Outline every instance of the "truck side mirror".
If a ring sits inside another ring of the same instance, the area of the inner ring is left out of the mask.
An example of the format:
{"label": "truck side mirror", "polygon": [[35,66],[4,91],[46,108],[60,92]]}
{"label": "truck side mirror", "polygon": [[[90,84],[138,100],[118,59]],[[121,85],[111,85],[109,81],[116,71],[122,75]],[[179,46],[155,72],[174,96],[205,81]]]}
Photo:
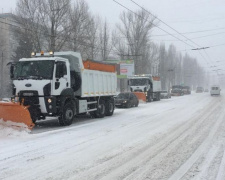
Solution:
{"label": "truck side mirror", "polygon": [[129,80],[127,81],[128,87],[130,85]]}
{"label": "truck side mirror", "polygon": [[10,78],[13,79],[14,77],[15,65],[17,64],[10,62],[7,64],[7,66],[10,65]]}
{"label": "truck side mirror", "polygon": [[16,66],[12,65],[10,67],[10,78],[13,79],[14,77],[14,71],[15,67]]}

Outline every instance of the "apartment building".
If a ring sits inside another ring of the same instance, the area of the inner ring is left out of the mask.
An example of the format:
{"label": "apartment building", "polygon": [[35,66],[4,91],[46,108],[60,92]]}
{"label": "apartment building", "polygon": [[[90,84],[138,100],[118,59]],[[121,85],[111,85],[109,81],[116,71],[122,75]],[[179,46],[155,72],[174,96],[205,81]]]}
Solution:
{"label": "apartment building", "polygon": [[9,70],[9,66],[6,65],[10,62],[12,62],[12,58],[14,50],[16,47],[16,43],[15,36],[13,32],[13,27],[15,24],[15,19],[14,21],[15,16],[11,13],[2,13],[4,14],[0,14],[0,98],[6,97],[10,97],[12,92],[12,84],[10,79]]}

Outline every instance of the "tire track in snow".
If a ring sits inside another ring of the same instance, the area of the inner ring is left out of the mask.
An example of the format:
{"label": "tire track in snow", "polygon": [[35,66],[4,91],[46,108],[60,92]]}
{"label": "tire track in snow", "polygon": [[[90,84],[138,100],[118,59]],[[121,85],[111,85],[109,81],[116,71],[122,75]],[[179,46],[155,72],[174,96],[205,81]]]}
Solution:
{"label": "tire track in snow", "polygon": [[[152,146],[152,145],[146,147],[142,147],[142,149],[139,149],[135,148],[135,152],[129,154],[125,153],[124,158],[120,156],[116,159],[112,159],[112,161],[106,162],[101,165],[90,170],[92,172],[85,172],[85,174],[91,174],[92,177],[81,177],[79,178],[86,179],[99,179],[100,177],[104,177],[104,175],[109,173],[111,170],[114,175],[115,173],[115,169],[121,168],[125,171],[127,170],[121,166],[128,164],[128,163],[134,165],[129,161],[138,161],[141,159],[146,159],[147,156],[148,158],[148,153],[145,151],[151,151],[149,150],[154,149],[153,151],[157,154],[157,153],[162,151],[170,144],[174,141],[186,131],[188,131],[190,126],[191,128],[196,123],[198,123],[198,119],[203,115],[201,114],[197,114],[197,116],[190,122],[180,125],[179,129],[178,127],[174,129],[171,134],[167,135],[163,137],[162,141],[157,142],[156,144]],[[208,112],[203,116],[206,117],[216,109],[216,107],[211,105],[213,105],[217,102],[213,102],[215,103],[210,104],[207,110]],[[103,173],[99,173],[98,169],[102,169]],[[133,169],[134,168],[130,168],[132,173]],[[175,131],[179,131],[180,134],[179,134]],[[164,138],[168,139],[168,141],[167,142]],[[107,163],[112,165],[107,166]],[[143,162],[139,162],[140,164]],[[211,108],[214,107],[214,109]],[[139,157],[142,156],[142,158]],[[93,175],[96,174],[96,176]],[[188,126],[186,125],[189,124]]]}
{"label": "tire track in snow", "polygon": [[225,178],[225,150],[223,156],[219,169],[218,174],[216,178],[216,180],[224,180]]}
{"label": "tire track in snow", "polygon": [[[34,179],[38,176],[35,176],[35,175],[41,172],[44,173],[44,174],[49,172],[50,173],[49,176],[52,176],[50,175],[51,173],[55,174],[50,170],[48,166],[55,167],[56,169],[54,170],[60,170],[61,166],[63,168],[64,165],[66,165],[68,164],[63,162],[59,165],[56,159],[55,161],[54,161],[50,163],[47,161],[49,161],[48,157],[45,161],[39,161],[43,163],[43,167],[39,167],[34,171],[38,171],[36,173],[34,172],[30,174],[33,175]],[[38,151],[40,152],[36,152],[35,151],[33,155],[33,153],[29,152],[28,155],[32,157],[33,157],[34,154],[36,154],[36,155],[40,154],[40,155],[44,153],[44,154],[49,155],[45,153],[45,150],[50,151],[49,153],[53,151],[54,154],[54,151],[60,152],[60,150],[63,150],[59,147],[53,145],[55,144],[52,144],[50,149],[49,146],[42,147],[37,148],[39,149],[33,149]],[[147,125],[144,123],[152,123],[145,119],[144,118],[145,122],[135,123],[137,124],[126,127],[128,132],[130,128],[134,128],[138,126],[140,126],[138,130],[139,132],[137,133],[141,133],[141,126]],[[93,141],[94,141],[94,144],[96,140],[97,139],[104,137],[105,134],[103,133],[102,132],[102,136],[96,136],[96,137],[96,139],[91,139],[89,143]],[[18,175],[17,177],[25,177],[27,176],[23,175],[27,173],[27,171],[23,173]],[[76,151],[74,152],[73,153],[71,149],[71,153],[66,155],[72,155],[76,154]],[[70,141],[67,142],[69,143],[65,143],[65,146],[67,146],[72,142]],[[72,162],[68,160],[70,159],[69,158],[65,158],[65,161]],[[19,158],[18,156],[18,159],[13,159],[16,161],[14,162],[18,162]],[[92,135],[87,135],[87,137],[90,136]],[[12,165],[13,162],[9,163]],[[71,147],[69,146],[69,148],[73,148]],[[47,164],[49,165],[45,165],[45,163]],[[139,121],[141,121],[140,118]],[[62,152],[62,153],[66,154],[63,152]],[[23,163],[23,161],[20,162]],[[145,110],[147,109],[146,107]],[[161,123],[163,122],[162,120]],[[102,141],[98,142],[99,143]],[[23,152],[26,153],[28,152]],[[91,137],[93,138],[93,136]],[[72,136],[71,138],[73,138]],[[72,132],[72,129],[71,130]],[[96,135],[96,132],[95,134]],[[55,148],[57,149],[54,149]]]}
{"label": "tire track in snow", "polygon": [[209,134],[202,144],[199,147],[185,163],[169,178],[169,180],[173,180],[180,179],[186,174],[191,167],[198,159],[205,150],[210,144],[212,140],[214,135],[215,135],[221,124],[225,116],[224,110],[220,116],[216,123],[211,130]]}
{"label": "tire track in snow", "polygon": [[[168,179],[168,178],[176,168],[178,168],[181,163],[190,157],[190,154],[196,150],[203,140],[207,134],[209,130],[213,124],[213,122],[209,123],[210,118],[204,118],[206,119],[197,125],[199,126],[191,127],[191,134],[190,131],[185,132],[181,137],[174,142],[169,145],[163,152],[159,152],[156,156],[143,165],[134,172],[130,173],[132,174],[128,176],[124,179],[161,179]],[[209,124],[206,126],[202,126],[206,123]]]}

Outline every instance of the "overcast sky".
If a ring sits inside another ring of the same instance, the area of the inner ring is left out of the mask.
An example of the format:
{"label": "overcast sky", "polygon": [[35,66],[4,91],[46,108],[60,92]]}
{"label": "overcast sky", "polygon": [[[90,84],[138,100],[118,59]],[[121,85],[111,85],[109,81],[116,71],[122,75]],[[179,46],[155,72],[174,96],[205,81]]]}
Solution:
{"label": "overcast sky", "polygon": [[[225,70],[225,0],[133,0],[153,13],[159,18],[181,33],[194,32],[184,35],[196,43],[194,44],[167,27],[162,23],[158,24],[161,28],[186,42],[191,45],[197,48],[199,47],[211,47],[208,49],[199,51],[191,51],[192,47],[189,46],[168,35],[166,36],[154,36],[167,34],[156,28],[153,31],[152,40],[157,43],[164,41],[167,46],[172,43],[176,46],[177,49],[184,54],[186,49],[187,51],[192,57],[196,57],[203,67],[208,67],[214,65],[218,66],[213,69],[221,69]],[[112,0],[85,0],[89,5],[91,11],[95,14],[107,19],[108,22],[112,28],[119,20],[119,14],[126,9],[117,4]],[[13,11],[15,8],[17,0],[1,0],[1,6],[4,13]],[[116,0],[132,10],[138,10],[140,8],[129,0]],[[221,45],[221,46],[212,47],[210,46]],[[198,31],[205,31],[203,32],[196,32]]]}

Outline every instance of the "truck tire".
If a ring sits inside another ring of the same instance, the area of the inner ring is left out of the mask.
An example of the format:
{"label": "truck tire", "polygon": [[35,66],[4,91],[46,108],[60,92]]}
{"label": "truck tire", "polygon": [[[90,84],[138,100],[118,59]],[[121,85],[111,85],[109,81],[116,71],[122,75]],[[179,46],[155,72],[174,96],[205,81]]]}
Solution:
{"label": "truck tire", "polygon": [[90,112],[91,116],[93,116],[95,118],[101,118],[105,117],[106,113],[106,109],[105,102],[104,100],[100,100],[96,111]]}
{"label": "truck tire", "polygon": [[139,101],[137,101],[137,104],[136,102],[135,107],[138,107],[139,103]]}
{"label": "truck tire", "polygon": [[131,108],[131,103],[128,102],[126,105],[126,108]]}
{"label": "truck tire", "polygon": [[73,103],[69,102],[68,104],[67,102],[63,108],[63,110],[62,114],[59,118],[59,124],[62,126],[68,126],[72,124],[74,117],[74,107]]}
{"label": "truck tire", "polygon": [[114,101],[115,100],[111,99],[107,101],[106,102],[105,106],[106,110],[105,115],[108,116],[112,116],[114,112],[115,107],[114,102]]}
{"label": "truck tire", "polygon": [[158,101],[162,100],[161,99],[161,95],[162,94],[158,93]]}

